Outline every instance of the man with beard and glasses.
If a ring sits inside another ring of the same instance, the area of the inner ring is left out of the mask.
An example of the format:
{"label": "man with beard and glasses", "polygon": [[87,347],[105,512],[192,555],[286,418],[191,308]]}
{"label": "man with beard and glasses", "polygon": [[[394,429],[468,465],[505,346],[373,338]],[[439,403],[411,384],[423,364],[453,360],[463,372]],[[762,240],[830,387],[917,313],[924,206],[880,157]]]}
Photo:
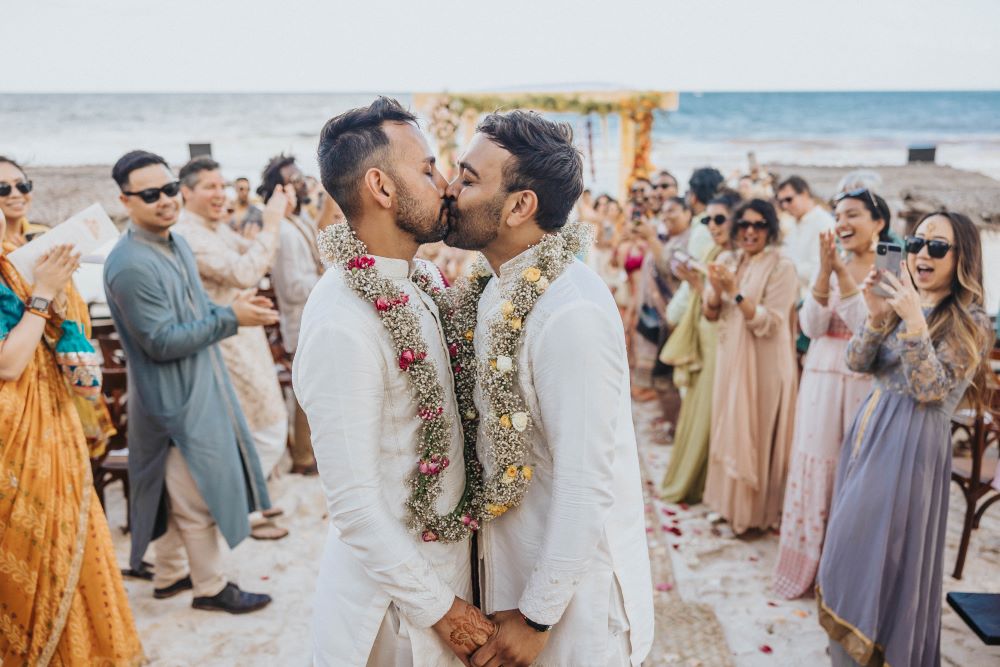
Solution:
{"label": "man with beard and glasses", "polygon": [[[427,666],[460,665],[493,632],[493,625],[467,601],[472,599],[469,528],[453,529],[445,536],[427,526],[462,502],[465,483],[463,442],[448,349],[436,303],[417,285],[444,287],[434,266],[414,257],[420,244],[442,240],[446,231],[444,197],[446,185],[414,116],[392,99],[380,97],[367,107],[351,110],[328,121],[320,133],[318,157],[323,185],[348,219],[325,230],[320,245],[331,265],[313,289],[304,309],[293,371],[294,391],[309,421],[316,460],[327,498],[331,524],[320,568],[313,622],[314,665]],[[423,462],[421,474],[435,474],[437,501],[420,506],[410,492],[430,440],[445,454]],[[421,425],[433,424],[433,436]]]}
{"label": "man with beard and glasses", "polygon": [[[637,448],[631,414],[628,367],[622,325],[615,302],[600,278],[572,255],[573,245],[561,231],[582,189],[582,158],[573,145],[571,129],[530,112],[514,111],[485,117],[460,162],[460,173],[447,192],[453,200],[448,245],[482,251],[494,274],[480,296],[473,340],[480,380],[475,391],[476,410],[480,416],[477,449],[487,484],[492,477],[531,480],[519,501],[490,510],[499,517],[479,529],[479,567],[483,608],[498,625],[498,631],[471,659],[474,666],[571,665],[576,666],[639,665],[650,650],[653,628],[652,591]],[[506,457],[511,428],[521,431],[526,454],[521,464],[499,469],[495,462]],[[524,412],[498,414],[513,393],[519,393]],[[502,353],[505,325],[522,337],[509,353]],[[500,384],[514,389],[498,391],[490,373],[516,375]]]}

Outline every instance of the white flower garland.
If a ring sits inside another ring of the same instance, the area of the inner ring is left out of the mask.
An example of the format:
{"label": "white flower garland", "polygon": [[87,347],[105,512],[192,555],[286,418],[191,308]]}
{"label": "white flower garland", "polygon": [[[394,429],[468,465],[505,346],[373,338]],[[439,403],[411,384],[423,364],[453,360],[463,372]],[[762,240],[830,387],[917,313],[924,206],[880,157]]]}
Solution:
{"label": "white flower garland", "polygon": [[[446,321],[446,326],[461,342],[458,358],[462,367],[477,367],[477,376],[489,413],[485,416],[490,448],[489,457],[494,463],[495,473],[481,481],[482,487],[474,496],[473,515],[482,523],[492,520],[520,503],[533,476],[533,469],[527,462],[529,449],[527,436],[534,423],[520,390],[516,360],[522,341],[525,320],[541,296],[589,242],[589,226],[569,225],[560,233],[545,235],[534,248],[534,264],[526,268],[502,297],[500,314],[488,324],[487,358],[478,363],[472,346],[479,298],[493,274],[481,256],[467,281],[460,287]],[[462,408],[467,449],[471,438],[474,450],[478,418],[472,400],[473,383],[464,378],[460,386],[460,373],[456,378],[456,388]]]}
{"label": "white flower garland", "polygon": [[[441,491],[441,474],[451,465],[448,456],[451,439],[452,416],[445,409],[445,393],[433,362],[428,357],[428,346],[422,335],[418,315],[408,303],[409,298],[391,280],[384,277],[375,269],[375,258],[367,254],[367,248],[346,222],[333,225],[320,234],[318,241],[320,249],[327,260],[339,264],[343,269],[346,281],[359,297],[373,305],[390,335],[400,371],[407,374],[417,409],[416,416],[423,421],[418,436],[416,470],[408,481],[411,492],[406,504],[410,517],[410,528],[420,532],[424,541],[456,542],[465,539],[478,528],[477,516],[469,511],[473,509],[473,492],[480,484],[481,469],[476,458],[474,441],[470,452],[467,437],[465,450],[466,488],[456,508],[446,514],[438,514],[434,506]],[[414,277],[419,285],[434,286],[440,305],[444,305],[443,297],[431,278],[419,267]],[[453,356],[457,355],[457,344],[449,343],[449,350]],[[457,378],[462,376],[461,368],[452,368]]]}

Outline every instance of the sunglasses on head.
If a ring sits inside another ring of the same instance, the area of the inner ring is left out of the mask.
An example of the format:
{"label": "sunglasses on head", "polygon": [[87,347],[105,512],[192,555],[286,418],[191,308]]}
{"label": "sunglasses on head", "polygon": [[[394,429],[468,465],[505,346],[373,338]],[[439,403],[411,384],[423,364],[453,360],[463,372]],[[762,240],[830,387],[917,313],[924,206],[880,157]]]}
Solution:
{"label": "sunglasses on head", "polygon": [[946,241],[934,239],[929,240],[921,237],[910,236],[905,239],[905,248],[907,253],[915,255],[919,253],[927,245],[928,255],[934,259],[943,259],[954,246]]}
{"label": "sunglasses on head", "polygon": [[33,188],[33,183],[29,180],[24,180],[12,185],[12,184],[4,182],[5,183],[0,183],[0,197],[6,197],[10,195],[15,187],[21,194],[27,194],[31,192]]}
{"label": "sunglasses on head", "polygon": [[878,205],[872,192],[867,188],[858,188],[853,190],[842,192],[838,194],[834,197],[834,203],[836,204],[847,198],[857,199],[862,198],[866,195],[875,210],[878,210]]}
{"label": "sunglasses on head", "polygon": [[727,216],[720,214],[713,216],[706,216],[701,220],[702,224],[709,225],[707,224],[713,223],[719,226],[723,225],[728,220]]}
{"label": "sunglasses on head", "polygon": [[153,204],[159,201],[161,193],[169,198],[176,197],[180,190],[180,181],[174,181],[158,188],[150,188],[135,192],[123,191],[125,195],[138,197],[144,202],[148,204]]}
{"label": "sunglasses on head", "polygon": [[745,230],[751,227],[758,231],[766,231],[770,228],[768,222],[764,221],[751,221],[742,219],[737,221],[736,226],[738,229]]}

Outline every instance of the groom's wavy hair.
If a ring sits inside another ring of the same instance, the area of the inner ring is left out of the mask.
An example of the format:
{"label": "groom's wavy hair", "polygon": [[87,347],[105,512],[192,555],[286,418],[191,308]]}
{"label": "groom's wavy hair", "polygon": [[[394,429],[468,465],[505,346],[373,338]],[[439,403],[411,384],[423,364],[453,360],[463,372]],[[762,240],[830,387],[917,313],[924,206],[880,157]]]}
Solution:
{"label": "groom's wavy hair", "polygon": [[534,112],[516,110],[505,113],[497,112],[489,114],[476,129],[512,155],[503,166],[503,187],[508,193],[523,190],[533,190],[538,201],[535,219],[540,228],[546,231],[556,231],[565,225],[570,213],[583,191],[583,157],[573,144],[573,133],[569,124],[553,122]]}
{"label": "groom's wavy hair", "polygon": [[339,206],[348,220],[360,214],[361,210],[360,186],[365,172],[372,167],[377,167],[390,171],[385,163],[390,142],[382,127],[383,123],[390,122],[418,124],[416,117],[393,98],[381,96],[368,106],[352,109],[329,120],[321,130],[317,154],[322,184],[328,193]]}

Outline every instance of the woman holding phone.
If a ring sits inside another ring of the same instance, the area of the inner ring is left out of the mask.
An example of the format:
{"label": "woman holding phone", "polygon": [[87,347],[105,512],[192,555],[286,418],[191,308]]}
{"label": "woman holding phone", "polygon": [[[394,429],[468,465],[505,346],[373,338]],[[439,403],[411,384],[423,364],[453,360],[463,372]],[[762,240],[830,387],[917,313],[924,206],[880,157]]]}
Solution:
{"label": "woman holding phone", "polygon": [[[0,562],[5,565],[0,597],[5,625],[0,636],[0,663],[23,665],[138,665],[144,658],[118,567],[107,523],[94,489],[86,440],[72,397],[78,392],[91,397],[100,390],[96,354],[85,337],[89,324],[86,307],[69,280],[80,261],[71,246],[57,246],[40,258],[34,269],[34,284],[28,284],[6,256],[16,245],[5,241],[0,252],[0,472],[0,527]],[[0,235],[6,231],[5,217],[0,210]]]}
{"label": "woman holding phone", "polygon": [[[825,546],[820,563],[817,588],[821,624],[830,636],[833,665],[900,665],[930,667],[939,665],[943,564],[951,464],[950,419],[963,396],[980,403],[986,388],[988,350],[993,341],[983,307],[982,252],[978,228],[960,213],[942,212],[926,216],[905,243],[906,259],[900,264],[901,279],[886,271],[870,272],[862,288],[868,316],[847,347],[847,366],[855,372],[874,373],[874,387],[854,421],[842,448]],[[880,285],[889,296],[880,297],[874,289]]]}
{"label": "woman holding phone", "polygon": [[[884,200],[866,188],[839,194],[835,200],[836,225],[833,231],[821,232],[819,244],[819,271],[799,312],[800,327],[811,342],[804,361],[797,402],[794,440],[784,499],[779,555],[774,577],[774,590],[787,599],[797,598],[812,591],[819,563],[834,484],[834,476],[843,439],[871,388],[871,375],[851,371],[846,365],[846,349],[852,334],[863,325],[867,312],[859,287],[874,266],[878,243],[889,241],[890,209]],[[842,258],[837,247],[838,241],[846,256]]]}
{"label": "woman holding phone", "polygon": [[[705,483],[712,412],[712,397],[716,366],[717,324],[705,318],[702,312],[702,300],[706,282],[705,265],[716,260],[721,253],[732,249],[732,210],[740,199],[734,194],[711,199],[701,222],[706,225],[714,242],[713,247],[697,262],[678,262],[673,273],[685,281],[668,306],[667,321],[674,329],[660,353],[660,361],[673,367],[673,382],[677,387],[686,389],[679,416],[669,466],[662,483],[660,498],[667,502],[685,502],[693,504],[701,501]],[[681,312],[679,319],[671,322],[670,314],[677,307]]]}
{"label": "woman holding phone", "polygon": [[734,253],[723,253],[716,262],[709,264],[703,309],[706,319],[719,322],[710,447],[704,502],[728,521],[735,533],[778,527],[793,427],[797,371],[793,342],[794,312],[799,286],[795,265],[777,248],[781,235],[775,208],[767,201],[755,199],[737,208],[731,234],[738,248]]}

